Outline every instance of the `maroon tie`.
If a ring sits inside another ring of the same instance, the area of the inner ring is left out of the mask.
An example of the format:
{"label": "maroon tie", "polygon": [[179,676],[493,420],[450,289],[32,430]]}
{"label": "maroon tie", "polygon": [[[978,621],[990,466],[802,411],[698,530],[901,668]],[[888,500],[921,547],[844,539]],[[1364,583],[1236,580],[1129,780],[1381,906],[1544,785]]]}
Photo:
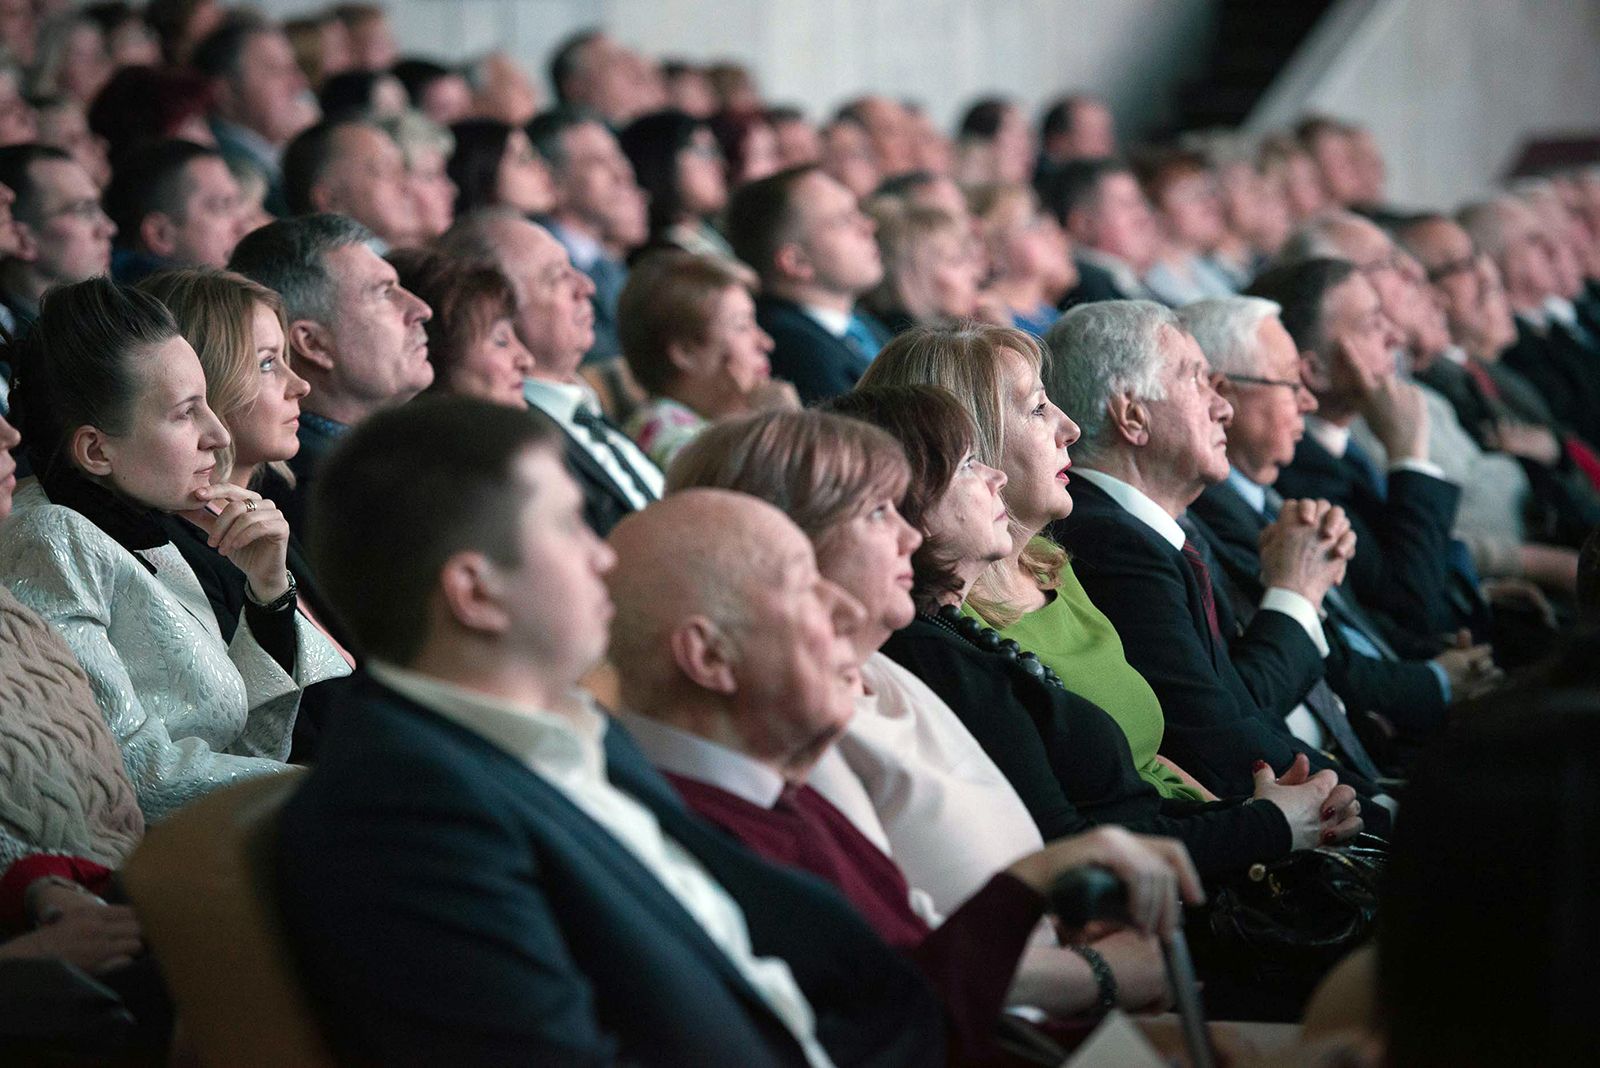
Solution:
{"label": "maroon tie", "polygon": [[1212,636],[1220,644],[1223,640],[1215,604],[1208,567],[1198,549],[1191,540],[1186,539],[1182,547],[1182,552],[1199,583],[1202,602]]}

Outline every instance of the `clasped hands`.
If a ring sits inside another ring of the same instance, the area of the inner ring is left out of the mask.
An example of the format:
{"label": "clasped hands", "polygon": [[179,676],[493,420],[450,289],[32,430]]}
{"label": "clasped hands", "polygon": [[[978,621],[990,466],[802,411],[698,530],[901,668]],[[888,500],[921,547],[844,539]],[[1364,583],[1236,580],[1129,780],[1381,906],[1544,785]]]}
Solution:
{"label": "clasped hands", "polygon": [[1342,582],[1348,562],[1355,555],[1356,535],[1343,509],[1324,500],[1285,500],[1276,520],[1261,532],[1258,543],[1261,563],[1261,578],[1266,587],[1286,588],[1301,595],[1318,607],[1328,589]]}

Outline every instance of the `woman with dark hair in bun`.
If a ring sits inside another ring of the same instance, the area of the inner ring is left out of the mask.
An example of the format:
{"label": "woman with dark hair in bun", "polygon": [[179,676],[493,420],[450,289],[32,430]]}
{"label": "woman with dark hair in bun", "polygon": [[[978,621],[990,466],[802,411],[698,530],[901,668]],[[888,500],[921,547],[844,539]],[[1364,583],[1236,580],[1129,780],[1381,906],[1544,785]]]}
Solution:
{"label": "woman with dark hair in bun", "polygon": [[[55,626],[84,668],[148,819],[159,820],[195,796],[244,778],[283,770],[303,686],[348,670],[335,649],[297,610],[296,586],[286,566],[289,526],[271,501],[242,486],[212,480],[232,437],[207,402],[207,382],[198,358],[165,306],[148,294],[99,278],[50,291],[19,354],[12,408],[26,437],[37,478],[20,484],[0,552],[0,570],[19,600]],[[220,554],[245,576],[245,605],[232,638],[227,640],[197,573],[212,567],[208,554]],[[207,540],[173,536],[175,523],[199,526]]]}

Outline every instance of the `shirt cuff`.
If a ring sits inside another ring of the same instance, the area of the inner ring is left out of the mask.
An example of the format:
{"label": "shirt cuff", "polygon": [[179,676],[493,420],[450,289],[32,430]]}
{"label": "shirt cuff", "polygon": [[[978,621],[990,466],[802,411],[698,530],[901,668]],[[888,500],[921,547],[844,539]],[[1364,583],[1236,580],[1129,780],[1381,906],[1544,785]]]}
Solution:
{"label": "shirt cuff", "polygon": [[1443,481],[1449,481],[1442,468],[1438,465],[1429,461],[1412,459],[1403,459],[1390,463],[1388,472],[1407,471],[1413,471]]}
{"label": "shirt cuff", "polygon": [[1272,587],[1266,591],[1259,606],[1260,610],[1276,610],[1291,617],[1302,626],[1322,657],[1326,657],[1329,652],[1329,647],[1315,606],[1303,595],[1282,587]]}
{"label": "shirt cuff", "polygon": [[1452,688],[1447,673],[1443,667],[1433,661],[1425,661],[1426,665],[1433,673],[1439,686],[1443,699],[1444,704],[1448,705],[1452,699]]}

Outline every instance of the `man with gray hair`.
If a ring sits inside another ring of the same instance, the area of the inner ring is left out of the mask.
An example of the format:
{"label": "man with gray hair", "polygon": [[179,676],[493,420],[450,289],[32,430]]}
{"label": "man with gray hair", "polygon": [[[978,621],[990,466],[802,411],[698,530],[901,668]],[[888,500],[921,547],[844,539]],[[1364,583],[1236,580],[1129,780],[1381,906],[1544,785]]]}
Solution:
{"label": "man with gray hair", "polygon": [[[1210,363],[1217,389],[1235,409],[1227,434],[1228,477],[1206,489],[1193,504],[1187,517],[1208,543],[1224,574],[1212,576],[1238,604],[1253,605],[1271,584],[1267,532],[1286,504],[1272,488],[1280,468],[1292,460],[1307,416],[1318,404],[1301,379],[1299,350],[1279,318],[1279,304],[1251,296],[1194,302],[1179,311],[1179,319],[1190,330]],[[1445,706],[1453,696],[1467,697],[1494,677],[1488,649],[1449,650],[1432,661],[1402,661],[1355,598],[1336,585],[1329,588],[1322,602],[1330,653],[1325,662],[1328,685],[1350,710],[1377,712],[1410,736],[1425,735],[1440,726]]]}
{"label": "man with gray hair", "polygon": [[302,402],[298,428],[299,452],[288,462],[296,477],[295,487],[280,486],[271,495],[301,538],[305,538],[305,507],[316,467],[338,438],[378,410],[408,401],[433,382],[424,324],[432,315],[428,304],[400,286],[395,269],[372,250],[373,233],[347,216],[319,213],[280,220],[252,232],[239,242],[230,260],[230,268],[281,294],[288,324],[286,347],[297,372],[312,388]]}
{"label": "man with gray hair", "polygon": [[[1080,426],[1072,514],[1052,526],[1049,533],[1071,553],[1083,588],[1114,624],[1131,665],[1150,682],[1167,717],[1161,751],[1219,796],[1237,796],[1249,789],[1252,773],[1263,761],[1282,776],[1304,755],[1313,769],[1333,768],[1366,799],[1378,795],[1374,784],[1294,737],[1284,717],[1319,678],[1327,648],[1317,610],[1326,588],[1340,577],[1350,549],[1348,526],[1323,503],[1293,507],[1283,527],[1283,571],[1246,632],[1241,632],[1230,605],[1216,600],[1205,556],[1178,522],[1203,489],[1227,478],[1226,429],[1233,408],[1213,387],[1206,358],[1173,312],[1151,301],[1109,301],[1075,307],[1044,338],[1051,357],[1045,390]],[[1277,649],[1279,660],[1272,672],[1257,663],[1252,686],[1231,657],[1230,636]],[[1362,816],[1387,823],[1375,804],[1364,804]]]}

